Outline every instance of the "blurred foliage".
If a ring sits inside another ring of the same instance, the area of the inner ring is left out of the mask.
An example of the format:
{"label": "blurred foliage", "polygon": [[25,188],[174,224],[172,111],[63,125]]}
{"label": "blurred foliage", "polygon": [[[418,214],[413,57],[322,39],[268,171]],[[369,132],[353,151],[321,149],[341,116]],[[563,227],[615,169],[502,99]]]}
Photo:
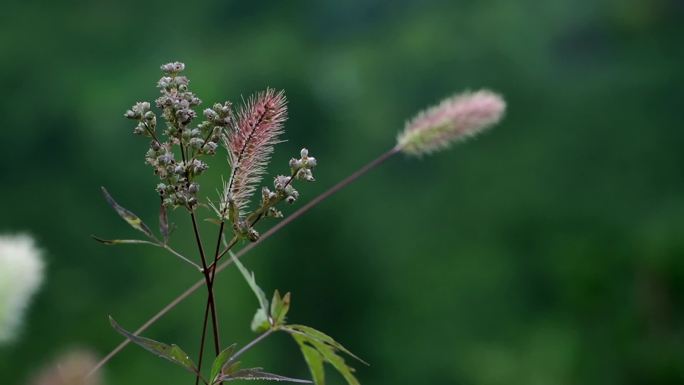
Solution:
{"label": "blurred foliage", "polygon": [[[363,384],[681,384],[684,380],[684,150],[683,4],[679,0],[528,1],[244,1],[174,2],[5,0],[0,27],[3,149],[0,153],[1,232],[31,231],[48,252],[48,281],[31,308],[21,341],[0,349],[0,383],[23,384],[38,367],[72,346],[86,346],[104,354],[122,339],[107,323],[108,313],[126,325],[139,325],[200,276],[164,251],[139,245],[104,246],[89,239],[91,233],[117,239],[136,235],[104,202],[98,188],[104,184],[120,203],[153,224],[158,212],[154,175],[142,162],[147,142],[131,134],[132,126],[121,115],[134,101],[155,99],[159,65],[170,60],[185,61],[193,88],[206,103],[245,96],[267,86],[285,88],[291,103],[286,142],[277,149],[272,172],[287,170],[287,160],[306,145],[319,160],[317,183],[301,189],[303,203],[392,145],[396,133],[414,112],[457,90],[486,86],[506,95],[510,112],[501,126],[464,146],[420,161],[398,157],[311,212],[246,256],[244,263],[258,274],[266,292],[278,288],[293,292],[296,303],[289,318],[325,330],[372,364],[356,373]],[[234,268],[219,276],[216,287],[225,345],[250,341],[254,299]],[[111,361],[104,373],[109,384],[187,384],[193,377],[131,346]],[[197,294],[151,328],[148,337],[177,343],[196,355],[205,298]],[[245,362],[296,378],[309,376],[295,344],[283,335],[244,355]],[[171,243],[188,252],[194,250],[187,217],[179,211],[170,215],[178,226]],[[219,158],[204,178],[203,193],[214,194],[211,182],[227,169]],[[330,370],[329,382],[339,385],[343,380]]]}

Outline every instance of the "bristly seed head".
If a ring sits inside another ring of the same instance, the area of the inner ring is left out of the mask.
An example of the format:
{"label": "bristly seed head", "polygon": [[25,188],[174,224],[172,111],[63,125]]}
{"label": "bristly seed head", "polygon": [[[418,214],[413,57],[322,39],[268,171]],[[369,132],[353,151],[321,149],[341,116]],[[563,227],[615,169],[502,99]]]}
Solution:
{"label": "bristly seed head", "polygon": [[488,90],[481,90],[476,92],[466,92],[458,94],[444,100],[438,105],[430,108],[420,113],[406,124],[405,129],[398,136],[397,148],[406,154],[419,156],[444,149],[457,142],[464,140],[481,132],[499,122],[503,116],[506,108],[505,102],[501,96]]}
{"label": "bristly seed head", "polygon": [[[262,178],[273,151],[273,146],[280,142],[279,137],[283,132],[283,125],[287,117],[286,97],[283,91],[276,91],[270,88],[265,91],[252,96],[248,100],[238,113],[236,127],[224,137],[224,142],[229,154],[229,159],[232,169],[231,177],[224,187],[223,204],[231,204],[238,215],[241,215]],[[225,213],[225,207],[220,210]]]}

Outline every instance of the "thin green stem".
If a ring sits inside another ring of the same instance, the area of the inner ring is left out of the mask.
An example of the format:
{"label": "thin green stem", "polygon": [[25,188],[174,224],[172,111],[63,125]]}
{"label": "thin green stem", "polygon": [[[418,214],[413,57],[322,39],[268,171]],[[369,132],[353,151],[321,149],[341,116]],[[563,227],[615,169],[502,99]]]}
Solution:
{"label": "thin green stem", "polygon": [[202,267],[194,262],[185,257],[178,252],[167,244],[160,243],[158,246],[163,248],[179,258],[195,267],[198,271],[202,271]]}
{"label": "thin green stem", "polygon": [[274,332],[278,330],[279,329],[271,328],[265,332],[258,336],[253,340],[238,351],[231,357],[231,361],[235,361],[239,356],[245,353]]}

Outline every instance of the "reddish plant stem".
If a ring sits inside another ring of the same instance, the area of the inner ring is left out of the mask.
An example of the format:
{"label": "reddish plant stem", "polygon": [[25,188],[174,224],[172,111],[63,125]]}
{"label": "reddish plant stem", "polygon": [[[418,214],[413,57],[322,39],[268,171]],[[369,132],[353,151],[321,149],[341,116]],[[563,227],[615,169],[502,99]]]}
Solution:
{"label": "reddish plant stem", "polygon": [[[207,302],[205,308],[199,354],[198,363],[198,372],[201,372],[205,340],[206,336],[206,332],[209,312],[211,307],[210,298],[207,298]],[[216,247],[214,255],[214,264],[218,257],[222,238],[225,226],[225,222],[221,221],[218,235]],[[215,272],[216,271],[212,270],[207,284],[209,292],[213,294],[213,287]],[[200,379],[199,374],[196,378],[196,385],[198,384]],[[231,247],[237,242],[233,242],[229,247]]]}
{"label": "reddish plant stem", "polygon": [[211,279],[211,274],[207,266],[206,258],[194,212],[191,211],[191,216],[195,238],[200,252],[201,262],[202,260],[203,273],[208,292],[208,300],[213,327],[214,339],[214,345],[217,356],[220,352],[220,344],[218,330],[218,325]]}

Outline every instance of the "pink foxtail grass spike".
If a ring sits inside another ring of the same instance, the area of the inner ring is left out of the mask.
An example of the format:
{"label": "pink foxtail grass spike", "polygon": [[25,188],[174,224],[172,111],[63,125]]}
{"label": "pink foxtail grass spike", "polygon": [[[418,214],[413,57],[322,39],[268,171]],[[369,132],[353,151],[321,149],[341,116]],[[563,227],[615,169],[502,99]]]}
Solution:
{"label": "pink foxtail grass spike", "polygon": [[224,189],[223,198],[223,204],[232,203],[239,215],[244,210],[266,171],[275,144],[279,143],[279,137],[283,132],[283,125],[287,117],[286,98],[283,91],[277,92],[270,88],[265,91],[251,97],[238,113],[236,129],[224,136],[224,144],[228,150],[229,158],[233,171],[231,176]]}
{"label": "pink foxtail grass spike", "polygon": [[404,153],[411,155],[423,155],[447,148],[453,144],[474,136],[499,122],[505,113],[506,104],[500,95],[487,90],[482,90],[475,92],[467,92],[455,95],[442,101],[439,105],[430,108],[420,113],[406,124],[405,130],[398,135],[398,145]]}

